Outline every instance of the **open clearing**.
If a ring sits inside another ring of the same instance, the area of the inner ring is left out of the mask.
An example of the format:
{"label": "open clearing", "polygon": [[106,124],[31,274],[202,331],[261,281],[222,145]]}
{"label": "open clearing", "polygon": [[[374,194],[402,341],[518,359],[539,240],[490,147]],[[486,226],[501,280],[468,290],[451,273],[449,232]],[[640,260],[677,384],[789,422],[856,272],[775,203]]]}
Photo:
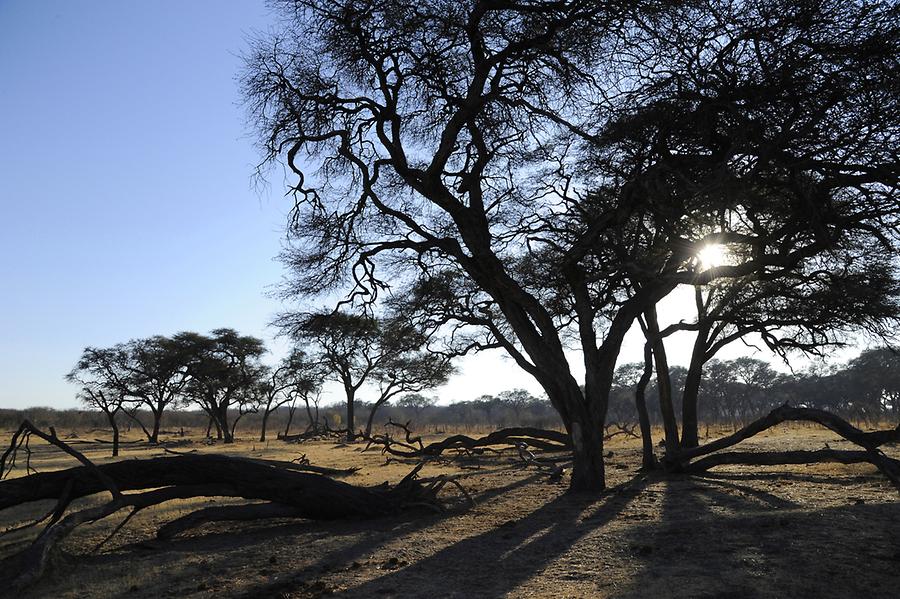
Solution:
{"label": "open clearing", "polygon": [[[164,522],[199,507],[226,501],[180,501],[141,513],[97,552],[92,551],[122,518],[82,527],[63,545],[67,553],[35,588],[17,597],[272,597],[301,598],[325,596],[348,597],[814,597],[895,596],[900,585],[900,510],[895,489],[869,464],[720,468],[704,476],[639,474],[640,451],[637,439],[615,439],[608,446],[609,490],[598,497],[566,495],[567,480],[550,482],[546,473],[523,465],[512,450],[502,455],[429,463],[421,474],[466,473],[462,484],[475,500],[474,508],[450,485],[442,494],[448,509],[440,514],[424,510],[371,521],[318,522],[294,520],[209,524],[169,541],[156,541],[154,532]],[[338,467],[361,466],[361,471],[342,480],[367,485],[399,481],[415,464],[387,459],[377,451],[325,441],[294,444],[241,441],[230,447],[173,439],[166,445],[180,451],[220,452],[272,459],[293,459],[305,453],[314,465]],[[803,426],[782,426],[742,444],[742,449],[851,448],[829,432]],[[0,530],[42,516],[54,503],[46,500],[2,512]],[[53,447],[35,446],[31,462],[39,471],[63,468],[75,463]],[[36,535],[34,529],[3,537],[0,556],[12,553]],[[139,444],[123,446],[122,459],[163,455],[163,449]],[[109,446],[87,443],[74,446],[98,463],[108,461]]]}

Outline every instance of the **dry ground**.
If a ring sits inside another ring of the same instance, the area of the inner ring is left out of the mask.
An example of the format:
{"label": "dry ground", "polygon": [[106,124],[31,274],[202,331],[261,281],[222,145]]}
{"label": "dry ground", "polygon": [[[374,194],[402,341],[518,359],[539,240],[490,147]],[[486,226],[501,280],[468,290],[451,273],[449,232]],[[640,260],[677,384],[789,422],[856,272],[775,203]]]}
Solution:
{"label": "dry ground", "polygon": [[[422,475],[466,471],[464,485],[477,503],[471,508],[448,486],[446,513],[417,512],[379,520],[329,523],[279,519],[255,524],[210,524],[167,543],[154,540],[155,529],[166,520],[213,501],[176,502],[139,515],[98,553],[91,549],[112,530],[115,520],[84,527],[65,543],[66,554],[36,588],[17,597],[97,598],[216,597],[487,597],[900,597],[900,506],[897,493],[872,467],[830,465],[760,468],[722,468],[706,476],[638,475],[639,449],[634,440],[615,440],[608,461],[610,489],[599,497],[565,495],[566,480],[551,484],[544,473],[522,466],[511,454],[469,461],[428,465]],[[362,447],[323,442],[294,445],[245,441],[232,446],[207,446],[198,441],[182,447],[286,460],[305,452],[314,464],[339,467],[361,466],[363,470],[345,480],[362,485],[399,480],[413,464],[387,461],[378,451],[362,452]],[[797,426],[780,428],[743,444],[760,449],[845,447],[829,432]],[[42,502],[0,513],[0,530],[45,512],[53,502]],[[39,448],[33,459],[39,470],[65,467],[73,461],[49,448]],[[34,535],[34,531],[0,538],[0,555],[8,554]],[[124,449],[123,458],[157,456],[163,450],[135,444]],[[93,459],[103,461],[109,446],[75,445]]]}

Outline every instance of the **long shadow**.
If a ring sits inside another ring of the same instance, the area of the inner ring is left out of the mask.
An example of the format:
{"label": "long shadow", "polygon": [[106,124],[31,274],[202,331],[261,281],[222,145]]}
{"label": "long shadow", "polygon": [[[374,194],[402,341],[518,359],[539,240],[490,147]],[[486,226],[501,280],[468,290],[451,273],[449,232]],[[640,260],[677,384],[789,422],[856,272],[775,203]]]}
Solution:
{"label": "long shadow", "polygon": [[[73,567],[113,569],[125,566],[135,569],[143,558],[157,565],[162,561],[165,568],[178,568],[184,556],[201,557],[208,576],[228,572],[230,556],[244,549],[261,548],[259,561],[264,562],[270,553],[263,548],[290,544],[293,538],[300,554],[314,559],[280,576],[279,581],[257,587],[249,596],[275,596],[303,581],[319,577],[328,572],[346,568],[363,555],[371,553],[384,543],[434,526],[447,519],[459,516],[469,511],[469,506],[461,502],[441,513],[418,509],[392,516],[370,520],[342,521],[313,521],[275,520],[251,524],[226,523],[214,526],[216,530],[164,541],[144,540],[124,545],[107,553],[71,558]],[[547,475],[536,472],[500,486],[491,487],[470,494],[478,506],[484,504],[497,497],[533,483]],[[315,548],[315,540],[327,538],[331,541],[344,536],[338,549],[314,556],[308,554]],[[490,474],[502,470],[519,470],[505,467],[485,473]],[[123,590],[123,598],[133,594]]]}
{"label": "long shadow", "polygon": [[734,529],[721,526],[721,520],[731,514],[744,514],[757,511],[764,507],[789,508],[795,505],[770,494],[753,492],[751,498],[724,491],[727,487],[694,477],[671,475],[665,483],[666,490],[662,504],[662,521],[652,528],[645,527],[636,531],[635,544],[639,547],[635,559],[644,566],[634,580],[634,597],[642,597],[658,585],[669,590],[669,597],[740,598],[755,597],[758,584],[746,567],[754,564],[762,572],[769,566],[746,561],[758,558],[760,544],[764,542],[751,527]]}
{"label": "long shadow", "polygon": [[[520,518],[488,531],[458,541],[409,566],[400,563],[397,568],[388,570],[381,576],[344,590],[334,596],[358,597],[389,596],[409,593],[400,589],[416,588],[415,596],[501,598],[538,573],[586,535],[614,519],[640,493],[647,483],[647,476],[642,475],[609,490],[598,501],[596,497],[562,495]],[[272,588],[258,587],[249,591],[244,597],[264,597]]]}
{"label": "long shadow", "polygon": [[[713,599],[763,597],[884,596],[877,592],[900,580],[900,553],[895,542],[900,528],[900,504],[853,505],[824,509],[813,509],[768,492],[717,477],[672,476],[666,479],[661,521],[630,530],[629,537],[639,569],[630,588],[618,596],[633,598],[655,596]],[[860,575],[872,561],[864,556],[869,551],[883,568],[892,568],[893,574],[886,570]],[[861,528],[858,521],[868,519],[870,526]]]}

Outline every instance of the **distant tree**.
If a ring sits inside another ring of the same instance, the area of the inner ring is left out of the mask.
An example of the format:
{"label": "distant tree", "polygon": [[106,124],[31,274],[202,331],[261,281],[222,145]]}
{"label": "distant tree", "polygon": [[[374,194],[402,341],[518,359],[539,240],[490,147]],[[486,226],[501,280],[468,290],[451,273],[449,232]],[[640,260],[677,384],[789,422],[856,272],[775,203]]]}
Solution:
{"label": "distant tree", "polygon": [[436,405],[437,401],[437,398],[432,396],[427,396],[420,393],[411,393],[401,397],[398,401],[398,406],[403,408],[412,409],[417,420],[422,410]]}
{"label": "distant tree", "polygon": [[900,356],[894,348],[884,347],[864,351],[857,357],[853,359],[840,371],[832,377],[832,386],[839,386],[838,394],[842,396],[841,407],[857,419],[873,422],[888,416],[895,420],[900,416]]}
{"label": "distant tree", "polygon": [[128,391],[128,386],[125,381],[128,375],[127,365],[127,353],[120,347],[105,349],[87,347],[71,372],[65,376],[66,380],[81,386],[78,396],[88,407],[99,409],[106,417],[113,434],[112,453],[114,457],[119,456],[119,428],[116,418],[119,412],[123,410]]}
{"label": "distant tree", "polygon": [[[262,340],[251,336],[243,336],[229,328],[221,328],[212,331],[210,336],[189,332],[178,333],[174,338],[184,349],[189,357],[187,368],[189,379],[184,389],[185,396],[207,414],[216,428],[218,435],[227,443],[234,443],[234,425],[241,416],[258,408],[260,387],[265,371],[259,359],[266,351]],[[229,409],[238,407],[238,415],[234,423],[229,423]]]}
{"label": "distant tree", "polygon": [[[260,442],[265,442],[268,420],[272,413],[280,407],[290,403],[294,405],[298,397],[305,398],[312,394],[317,393],[321,386],[323,374],[319,364],[311,360],[307,353],[296,347],[277,367],[265,369],[261,383],[260,394],[263,398],[261,406],[262,418],[260,438]],[[286,432],[290,426],[290,422],[287,423]],[[293,417],[292,410],[289,419]]]}
{"label": "distant tree", "polygon": [[346,423],[348,441],[355,438],[355,410],[357,393],[365,384],[377,385],[379,394],[370,411],[365,434],[370,434],[376,409],[401,393],[424,390],[442,384],[453,371],[447,358],[424,351],[425,337],[414,327],[399,318],[377,318],[367,315],[344,312],[321,312],[301,315],[286,315],[279,322],[280,326],[298,340],[317,348],[317,358],[324,366],[329,375],[343,386],[346,400]]}
{"label": "distant tree", "polygon": [[646,391],[652,377],[654,364],[652,354],[652,346],[649,342],[644,344],[644,361],[624,364],[616,369],[614,386],[632,391],[634,395],[634,403],[641,431],[642,443],[642,468],[647,469],[653,469],[656,465],[656,459],[654,453],[649,413],[646,403]]}
{"label": "distant tree", "polygon": [[[183,391],[188,381],[187,365],[191,357],[187,352],[188,348],[177,340],[163,336],[158,335],[147,338],[131,340],[122,347],[127,354],[127,364],[129,387],[128,415],[140,426],[150,443],[157,444],[164,410],[175,405],[181,400]],[[148,409],[153,420],[149,428],[142,423],[136,411],[142,408]]]}
{"label": "distant tree", "polygon": [[500,403],[510,407],[514,412],[516,424],[520,425],[522,421],[521,417],[523,410],[538,403],[538,399],[525,389],[518,388],[501,392],[497,397]]}

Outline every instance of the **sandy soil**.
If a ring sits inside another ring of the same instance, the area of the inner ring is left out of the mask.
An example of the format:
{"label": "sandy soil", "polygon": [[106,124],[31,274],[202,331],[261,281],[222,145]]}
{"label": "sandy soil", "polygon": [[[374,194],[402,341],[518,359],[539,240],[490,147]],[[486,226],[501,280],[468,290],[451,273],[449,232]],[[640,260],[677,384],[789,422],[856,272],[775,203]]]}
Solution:
{"label": "sandy soil", "polygon": [[[705,598],[794,597],[900,597],[900,505],[897,493],[871,466],[822,465],[761,468],[721,468],[705,476],[638,475],[639,449],[634,440],[616,440],[609,448],[613,454],[607,461],[610,489],[598,497],[565,495],[566,482],[550,483],[546,474],[521,465],[511,454],[468,461],[428,465],[422,475],[465,472],[464,487],[476,500],[473,508],[450,486],[444,495],[449,509],[441,514],[422,511],[377,520],[329,523],[279,519],[255,524],[209,524],[172,541],[156,542],[153,534],[161,523],[198,507],[225,501],[174,502],[137,516],[102,550],[91,551],[116,525],[115,519],[84,527],[65,543],[65,554],[37,587],[16,597],[197,597],[487,597],[696,597]],[[344,467],[357,464],[363,470],[345,480],[362,485],[399,480],[412,466],[354,446],[323,442],[289,445],[274,440],[267,445],[247,441],[228,447],[193,443],[188,448],[286,460],[304,453],[317,465]],[[792,426],[752,439],[741,448],[768,449],[846,447],[828,431]],[[41,502],[0,513],[0,530],[44,513],[53,502]],[[39,470],[66,467],[71,459],[47,448],[38,448],[33,459]],[[36,534],[34,530],[0,538],[0,556],[14,551]],[[135,445],[124,450],[123,458],[161,455],[161,449]],[[87,444],[77,446],[99,462],[109,447]]]}

